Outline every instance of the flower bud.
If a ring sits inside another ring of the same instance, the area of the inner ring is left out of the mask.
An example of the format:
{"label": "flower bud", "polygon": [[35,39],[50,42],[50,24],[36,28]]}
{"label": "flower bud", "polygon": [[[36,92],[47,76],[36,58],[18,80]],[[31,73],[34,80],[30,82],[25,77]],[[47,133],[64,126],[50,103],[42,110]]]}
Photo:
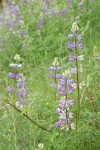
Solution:
{"label": "flower bud", "polygon": [[18,54],[16,54],[14,58],[14,60],[19,61],[20,59],[20,55]]}
{"label": "flower bud", "polygon": [[54,66],[58,66],[59,64],[57,56],[54,60],[55,61],[51,64]]}
{"label": "flower bud", "polygon": [[71,30],[73,33],[76,33],[79,29],[76,22],[73,22]]}
{"label": "flower bud", "polygon": [[42,150],[44,147],[43,143],[39,143],[38,146],[39,149]]}

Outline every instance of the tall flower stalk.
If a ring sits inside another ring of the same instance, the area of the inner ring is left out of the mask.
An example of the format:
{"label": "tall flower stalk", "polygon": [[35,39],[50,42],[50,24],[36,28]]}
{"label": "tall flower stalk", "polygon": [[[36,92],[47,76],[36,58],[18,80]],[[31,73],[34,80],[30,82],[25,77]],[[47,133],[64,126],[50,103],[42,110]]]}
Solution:
{"label": "tall flower stalk", "polygon": [[22,66],[21,64],[19,64],[20,59],[20,55],[16,54],[14,58],[15,62],[16,63],[11,63],[10,66],[12,68],[12,72],[8,73],[8,78],[13,80],[13,84],[14,84],[12,88],[12,85],[9,85],[7,88],[7,92],[11,94],[12,95],[13,93],[13,104],[17,104],[15,105],[21,109],[23,109],[23,105],[27,102],[27,93],[25,80],[22,74],[17,72],[20,71],[18,70],[22,68]]}
{"label": "tall flower stalk", "polygon": [[71,31],[72,33],[68,35],[68,37],[71,41],[72,39],[72,42],[69,42],[68,45],[68,49],[74,52],[74,55],[73,56],[69,56],[69,61],[74,62],[75,60],[76,66],[76,77],[77,91],[77,107],[78,105],[77,114],[77,119],[79,119],[80,113],[80,92],[79,77],[79,70],[78,61],[78,57],[81,57],[79,56],[78,55],[78,50],[82,50],[83,49],[83,45],[81,41],[82,41],[82,35],[77,33],[79,32],[78,31],[79,29],[76,22],[75,21],[72,25]]}
{"label": "tall flower stalk", "polygon": [[[18,82],[16,82],[20,77],[21,79],[21,75],[19,74],[17,74],[17,69],[20,68],[21,68],[21,64],[19,65],[18,63],[20,59],[20,55],[16,54],[14,58],[15,62],[15,64],[13,63],[14,64],[10,64],[11,69],[12,67],[12,73],[11,71],[8,75],[8,79],[9,78],[13,80],[13,88],[10,86],[7,87],[7,89],[8,93],[12,93],[13,95],[13,104],[16,103],[16,99],[17,97],[16,93],[17,89],[16,84]],[[13,111],[13,115],[12,115],[14,122],[13,120],[13,125],[14,129],[13,127],[14,135],[14,142],[15,150],[17,150],[17,139],[16,124],[16,113],[14,109]]]}
{"label": "tall flower stalk", "polygon": [[65,130],[69,131],[71,129],[75,129],[75,125],[72,121],[74,117],[74,115],[70,110],[71,106],[75,105],[74,104],[74,100],[72,99],[69,100],[68,97],[68,95],[74,92],[74,90],[73,86],[74,80],[70,80],[69,78],[70,72],[69,70],[66,70],[65,73],[62,74],[62,78],[61,78],[59,83],[58,84],[58,94],[64,97],[61,97],[61,100],[59,100],[58,105],[59,106],[56,111],[56,113],[59,117],[59,121],[57,123],[56,121],[55,128],[67,129]]}

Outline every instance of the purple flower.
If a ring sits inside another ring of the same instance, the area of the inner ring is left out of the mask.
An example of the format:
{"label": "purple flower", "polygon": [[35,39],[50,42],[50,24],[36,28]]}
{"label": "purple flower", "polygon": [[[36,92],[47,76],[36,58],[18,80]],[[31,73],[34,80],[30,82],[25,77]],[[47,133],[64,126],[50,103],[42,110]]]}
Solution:
{"label": "purple flower", "polygon": [[73,74],[77,74],[77,69],[75,68],[70,68],[70,70],[71,76]]}
{"label": "purple flower", "polygon": [[49,76],[50,78],[54,78],[54,74],[50,74]]}
{"label": "purple flower", "polygon": [[65,100],[63,99],[59,101],[59,106],[62,110],[64,108],[65,104]]}
{"label": "purple flower", "polygon": [[72,33],[71,35],[70,33],[68,36],[68,39],[72,39],[73,37]]}
{"label": "purple flower", "polygon": [[60,127],[62,122],[61,121],[61,120],[57,122],[56,121],[55,128],[59,128]]}
{"label": "purple flower", "polygon": [[69,56],[69,61],[73,62],[74,60],[75,62],[76,56],[75,55],[71,56],[73,55]]}
{"label": "purple flower", "polygon": [[20,36],[21,38],[25,38],[27,34],[27,32],[23,30],[20,31]]}
{"label": "purple flower", "polygon": [[6,20],[6,25],[7,27],[11,27],[12,25],[11,20]]}
{"label": "purple flower", "polygon": [[70,106],[74,106],[74,100],[72,99],[73,100],[69,100],[69,104]]}
{"label": "purple flower", "polygon": [[51,65],[50,70],[51,71],[53,71],[53,67]]}
{"label": "purple flower", "polygon": [[27,99],[24,97],[19,97],[18,100],[18,102],[23,102],[23,103],[27,102]]}
{"label": "purple flower", "polygon": [[16,78],[17,80],[23,77],[19,74],[16,74]]}
{"label": "purple flower", "polygon": [[45,27],[42,25],[38,25],[37,28],[39,29],[43,29]]}
{"label": "purple flower", "polygon": [[64,78],[61,78],[59,83],[58,84],[58,85],[62,86],[66,86],[64,85],[66,84]]}
{"label": "purple flower", "polygon": [[61,112],[61,110],[59,108],[56,110],[56,114],[62,113]]}
{"label": "purple flower", "polygon": [[79,41],[77,44],[78,47],[81,51],[83,48],[83,44]]}
{"label": "purple flower", "polygon": [[12,78],[13,79],[14,78],[14,74],[10,72],[8,75],[8,78]]}
{"label": "purple flower", "polygon": [[77,38],[80,42],[83,38],[81,34],[80,33],[77,37]]}
{"label": "purple flower", "polygon": [[19,90],[18,91],[18,95],[19,97],[23,97],[27,95],[27,90],[23,89]]}
{"label": "purple flower", "polygon": [[59,72],[60,68],[61,67],[57,67],[53,66],[55,67],[51,66],[50,69],[50,71],[57,71],[58,70]]}
{"label": "purple flower", "polygon": [[71,111],[69,114],[69,118],[74,118],[73,115],[73,113]]}
{"label": "purple flower", "polygon": [[59,114],[59,119],[62,120],[66,120],[66,114],[63,110],[62,113]]}
{"label": "purple flower", "polygon": [[37,25],[38,30],[39,29],[43,29],[44,27],[44,20],[43,19],[39,19]]}
{"label": "purple flower", "polygon": [[54,83],[50,83],[50,87],[52,87],[56,88],[56,84]]}
{"label": "purple flower", "polygon": [[74,92],[74,88],[70,85],[68,85],[68,91],[70,94]]}
{"label": "purple flower", "polygon": [[78,10],[84,10],[84,6],[83,2],[80,2],[78,5]]}
{"label": "purple flower", "polygon": [[68,45],[68,49],[70,50],[74,50],[75,46],[75,43],[71,42],[69,42]]}
{"label": "purple flower", "polygon": [[58,72],[61,68],[59,67],[57,67]]}
{"label": "purple flower", "polygon": [[60,86],[58,93],[60,95],[61,95],[65,96],[66,94],[66,90],[61,87]]}
{"label": "purple flower", "polygon": [[68,14],[66,9],[62,9],[61,14],[59,15],[64,16]]}
{"label": "purple flower", "polygon": [[8,93],[12,92],[12,88],[9,86],[7,86],[7,91]]}
{"label": "purple flower", "polygon": [[60,79],[61,77],[61,75],[60,74],[56,74],[56,79]]}
{"label": "purple flower", "polygon": [[72,78],[71,80],[67,80],[67,85],[70,85],[74,83],[74,80]]}
{"label": "purple flower", "polygon": [[25,82],[19,82],[18,84],[17,82],[17,87],[20,88],[25,87],[26,83],[25,85]]}

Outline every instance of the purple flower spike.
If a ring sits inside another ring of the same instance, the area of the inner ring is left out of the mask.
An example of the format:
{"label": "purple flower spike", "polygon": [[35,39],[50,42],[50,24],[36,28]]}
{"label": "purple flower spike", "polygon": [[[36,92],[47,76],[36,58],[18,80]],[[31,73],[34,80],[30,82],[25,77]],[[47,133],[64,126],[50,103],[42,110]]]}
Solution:
{"label": "purple flower spike", "polygon": [[8,76],[8,78],[12,78],[13,79],[14,78],[14,74],[13,73],[9,73]]}

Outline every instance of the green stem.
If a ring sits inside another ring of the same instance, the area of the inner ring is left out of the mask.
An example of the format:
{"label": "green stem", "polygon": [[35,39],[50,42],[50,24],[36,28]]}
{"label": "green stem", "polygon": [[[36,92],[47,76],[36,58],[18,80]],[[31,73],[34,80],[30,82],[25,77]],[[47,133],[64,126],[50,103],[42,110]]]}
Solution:
{"label": "green stem", "polygon": [[15,109],[13,112],[13,121],[14,119],[13,123],[14,129],[13,128],[14,132],[14,144],[15,150],[17,150],[17,140],[16,127],[16,122]]}
{"label": "green stem", "polygon": [[[56,75],[56,71],[54,71],[54,79],[55,87],[56,85],[57,84]],[[55,101],[57,98],[56,94],[57,92],[57,88],[56,86],[55,88]]]}
{"label": "green stem", "polygon": [[[13,112],[13,118],[14,122],[13,120],[14,130],[14,142],[15,150],[17,150],[17,139],[16,126],[16,118],[15,109]],[[14,69],[14,104],[16,101],[16,69]]]}
{"label": "green stem", "polygon": [[[67,101],[67,90],[68,92],[67,83],[67,77],[66,77],[65,81],[66,85],[65,83],[66,95],[66,103]],[[68,121],[67,116],[68,118],[67,113],[67,107],[66,110],[66,115],[67,125],[68,127]]]}
{"label": "green stem", "polygon": [[77,73],[76,77],[77,83],[77,90],[78,98],[77,96],[78,102],[78,106],[77,119],[79,119],[80,113],[80,95],[79,82],[79,74],[78,65],[78,61],[77,57],[78,55],[77,48],[76,43],[77,45],[76,38],[75,36],[75,47],[76,61],[76,67]]}

